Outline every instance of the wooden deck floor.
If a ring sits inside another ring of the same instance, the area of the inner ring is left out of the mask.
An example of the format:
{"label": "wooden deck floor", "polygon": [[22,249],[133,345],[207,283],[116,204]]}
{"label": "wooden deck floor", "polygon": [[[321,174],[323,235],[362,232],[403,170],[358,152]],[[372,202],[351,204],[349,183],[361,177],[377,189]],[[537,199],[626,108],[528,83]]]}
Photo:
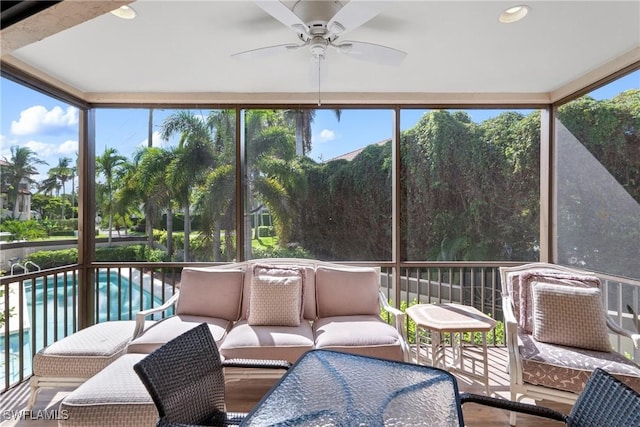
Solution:
{"label": "wooden deck floor", "polygon": [[[25,408],[28,398],[28,381],[0,396],[0,427],[52,427],[57,425],[56,421],[34,420],[29,419],[15,420],[7,419],[9,414],[14,414]],[[227,389],[227,405],[229,411],[249,411],[252,407],[269,389],[273,384],[275,380],[243,380],[230,383]],[[504,348],[489,348],[489,366],[490,390],[492,395],[507,398],[509,394],[509,379],[505,369],[506,363],[506,352]],[[464,407],[463,412],[466,426],[473,427],[508,426],[509,415],[506,411],[469,404]],[[56,410],[61,400],[72,390],[43,390],[39,395],[35,410]],[[550,427],[563,424],[526,415],[518,415],[517,423],[518,427]],[[484,386],[478,382],[464,377],[457,374],[459,390],[484,394]],[[570,406],[547,401],[539,402],[528,402],[550,407],[565,413],[570,412]]]}

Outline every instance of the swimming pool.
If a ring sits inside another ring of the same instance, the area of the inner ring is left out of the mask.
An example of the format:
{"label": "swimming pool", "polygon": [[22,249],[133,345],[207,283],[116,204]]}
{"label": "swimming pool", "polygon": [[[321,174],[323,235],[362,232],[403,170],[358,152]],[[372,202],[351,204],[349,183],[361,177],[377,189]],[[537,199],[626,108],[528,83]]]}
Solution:
{"label": "swimming pool", "polygon": [[[78,323],[77,302],[78,297],[77,284],[72,275],[59,274],[56,281],[53,277],[39,278],[34,281],[24,281],[23,316],[24,331],[22,335],[22,346],[20,340],[20,332],[16,331],[10,334],[9,345],[9,369],[11,382],[19,380],[20,358],[22,358],[24,376],[31,374],[31,355],[44,347],[65,336],[73,333]],[[161,295],[154,295],[150,292],[151,286],[142,286],[139,279],[135,277],[131,279],[116,272],[103,269],[97,274],[96,294],[98,321],[135,319],[135,315],[139,310],[160,306],[163,302]],[[0,334],[0,365],[5,359],[5,337]],[[4,383],[5,371],[4,367],[0,371],[0,384]]]}

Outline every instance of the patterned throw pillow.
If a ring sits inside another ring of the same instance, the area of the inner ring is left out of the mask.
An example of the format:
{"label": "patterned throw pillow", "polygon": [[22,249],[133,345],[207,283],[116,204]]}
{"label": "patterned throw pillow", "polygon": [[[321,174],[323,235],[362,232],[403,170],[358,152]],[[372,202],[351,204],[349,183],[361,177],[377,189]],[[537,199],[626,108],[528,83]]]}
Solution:
{"label": "patterned throw pillow", "polygon": [[528,333],[532,333],[534,325],[533,318],[533,282],[539,282],[560,285],[571,287],[592,288],[600,288],[600,282],[597,276],[590,275],[578,275],[565,272],[547,271],[524,272],[520,277],[519,290],[519,296],[520,300],[518,321],[519,327]]}
{"label": "patterned throw pillow", "polygon": [[248,324],[254,326],[299,326],[301,321],[303,294],[303,274],[299,271],[284,269],[278,269],[274,271],[269,271],[259,267],[254,269],[254,273],[252,277]]}
{"label": "patterned throw pillow", "polygon": [[610,352],[611,350],[600,288],[583,288],[534,282],[533,287],[533,299],[534,325],[533,338],[542,342],[605,352]]}

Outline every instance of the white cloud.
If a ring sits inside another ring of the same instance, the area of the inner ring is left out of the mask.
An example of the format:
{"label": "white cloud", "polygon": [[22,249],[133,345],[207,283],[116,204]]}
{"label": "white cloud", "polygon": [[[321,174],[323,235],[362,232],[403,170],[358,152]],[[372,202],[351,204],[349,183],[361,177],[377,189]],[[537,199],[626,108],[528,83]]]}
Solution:
{"label": "white cloud", "polygon": [[[152,135],[152,146],[162,148],[166,147],[170,145],[168,141],[163,140],[161,137],[161,133],[158,131],[154,131]],[[143,148],[148,146],[148,138],[146,138],[138,144],[138,147]]]}
{"label": "white cloud", "polygon": [[55,145],[49,144],[33,140],[31,140],[21,145],[28,147],[39,159],[46,160],[51,157],[55,156],[58,152],[58,147]]}
{"label": "white cloud", "polygon": [[58,146],[58,150],[57,151],[59,154],[74,158],[75,153],[77,153],[79,149],[79,145],[77,140],[67,140]]}
{"label": "white cloud", "polygon": [[152,135],[152,145],[155,147],[159,147],[163,148],[168,146],[170,145],[169,141],[163,140],[159,131],[155,131]]}
{"label": "white cloud", "polygon": [[44,106],[37,105],[21,111],[19,121],[12,121],[11,126],[11,133],[15,135],[29,135],[39,133],[55,133],[67,128],[78,124],[78,109],[74,107],[68,107],[65,112],[61,107],[57,106],[48,111]]}
{"label": "white cloud", "polygon": [[336,139],[336,135],[334,131],[332,130],[327,129],[323,129],[318,136],[318,141],[321,142],[325,142],[332,141]]}

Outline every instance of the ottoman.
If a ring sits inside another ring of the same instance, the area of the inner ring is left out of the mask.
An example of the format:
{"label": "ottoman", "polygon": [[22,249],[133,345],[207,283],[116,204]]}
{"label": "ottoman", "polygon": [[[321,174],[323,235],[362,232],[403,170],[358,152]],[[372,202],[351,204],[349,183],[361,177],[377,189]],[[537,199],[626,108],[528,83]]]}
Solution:
{"label": "ottoman", "polygon": [[27,409],[33,409],[39,390],[43,388],[53,388],[79,385],[103,369],[126,352],[127,345],[132,338],[135,325],[135,321],[110,321],[93,325],[68,336],[37,352],[33,360],[33,375],[30,380],[30,396]]}
{"label": "ottoman", "polygon": [[58,427],[154,427],[158,419],[158,412],[147,390],[133,369],[133,365],[147,356],[146,354],[136,354],[130,353],[122,356],[103,370],[86,381],[64,398],[60,405]]}

